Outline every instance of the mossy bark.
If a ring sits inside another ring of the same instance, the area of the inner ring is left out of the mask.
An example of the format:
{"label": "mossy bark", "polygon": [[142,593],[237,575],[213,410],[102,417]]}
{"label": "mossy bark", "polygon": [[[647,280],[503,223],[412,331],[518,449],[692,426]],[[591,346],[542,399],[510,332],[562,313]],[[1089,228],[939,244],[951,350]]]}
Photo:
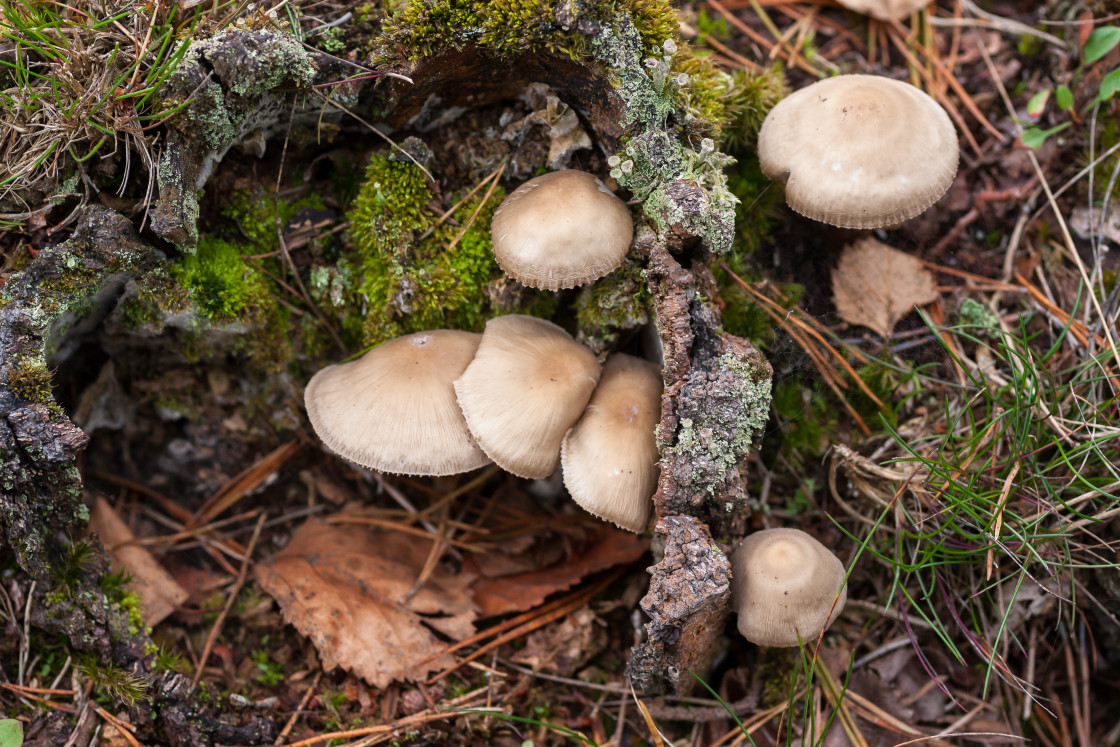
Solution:
{"label": "mossy bark", "polygon": [[[270,739],[276,728],[267,720],[255,719],[241,727],[220,723],[215,712],[196,703],[190,679],[176,672],[153,673],[155,647],[147,633],[130,624],[129,612],[101,587],[108,568],[108,556],[97,540],[76,540],[68,549],[59,542],[60,535],[77,536],[89,519],[76,459],[89,440],[66,416],[53,400],[45,350],[65,350],[71,338],[94,327],[119,303],[129,278],[153,272],[163,261],[162,255],[139,239],[129,220],[108,209],[87,206],[69,240],[41,252],[24,271],[3,286],[0,314],[0,529],[22,571],[36,583],[14,586],[15,594],[32,593],[32,600],[16,599],[19,609],[31,609],[31,621],[37,628],[66,637],[73,651],[88,655],[94,664],[140,682],[147,698],[137,703],[132,722],[152,724],[162,743],[182,747],[220,742],[254,744]],[[66,566],[79,547],[83,560]]]}
{"label": "mossy bark", "polygon": [[[722,163],[696,136],[720,129],[694,119],[671,83],[647,71],[650,54],[670,66],[657,47],[664,32],[641,28],[611,3],[557,2],[543,25],[534,25],[532,49],[501,49],[472,23],[469,13],[424,49],[408,48],[409,30],[399,25],[377,43],[382,65],[413,78],[413,85],[394,80],[353,85],[344,96],[361,114],[394,127],[420,130],[461,108],[481,107],[518,97],[530,83],[543,83],[577,114],[599,152],[627,158],[618,180],[638,199],[634,214],[640,227],[624,274],[637,304],[619,319],[586,318],[580,331],[605,351],[612,345],[611,332],[644,319],[642,311],[651,303],[664,353],[665,390],[659,434],[663,470],[655,504],[666,559],[654,566],[650,592],[641,605],[651,617],[649,641],[634,651],[633,682],[647,692],[688,689],[693,681],[681,672],[703,669],[715,649],[727,609],[729,569],[716,538],[729,542],[742,533],[747,512],[740,466],[766,417],[770,369],[747,342],[722,333],[708,262],[730,248],[734,206],[719,168]],[[162,256],[140,241],[127,220],[108,210],[89,208],[69,242],[42,252],[29,268],[4,287],[0,323],[0,472],[0,523],[24,570],[48,591],[54,587],[50,568],[59,532],[76,532],[86,519],[75,459],[87,439],[53,404],[43,350],[68,344],[66,333],[87,335],[137,280],[167,284],[170,276]],[[226,149],[255,130],[268,130],[320,105],[296,102],[290,94],[345,73],[329,60],[312,58],[290,37],[270,28],[225,32],[195,45],[162,94],[169,101],[192,101],[170,125],[159,173],[160,192],[152,229],[189,252],[198,241],[198,191]],[[121,613],[96,594],[90,575],[82,595],[54,603],[44,600],[39,625],[68,635],[75,648],[94,651],[106,661],[144,673],[149,669],[145,635],[119,635]],[[190,687],[172,677],[152,681],[164,700],[156,724],[168,744],[257,743],[267,738],[268,724],[254,721],[233,734],[186,712]],[[648,17],[657,2],[632,0]],[[623,288],[603,286],[598,291],[605,298]],[[433,13],[450,1],[423,4]],[[688,604],[671,601],[687,592]],[[631,288],[643,277],[646,289]]]}
{"label": "mossy bark", "polygon": [[[395,58],[410,60],[399,70],[417,81],[412,87],[392,80],[388,121],[397,126],[436,116],[435,110],[477,106],[515,97],[529,82],[544,82],[586,122],[593,139],[603,152],[631,157],[623,183],[642,199],[639,218],[645,225],[638,232],[632,256],[635,266],[644,267],[665,357],[665,390],[660,431],[662,471],[656,499],[657,527],[666,545],[666,559],[651,568],[651,588],[641,605],[650,616],[649,641],[636,648],[631,665],[632,682],[646,692],[687,691],[693,678],[680,676],[686,669],[702,670],[711,659],[728,610],[730,568],[712,533],[728,542],[742,536],[748,511],[741,465],[768,417],[771,368],[747,341],[723,333],[714,305],[715,285],[706,263],[729,249],[733,232],[733,205],[717,166],[723,162],[708,150],[692,150],[686,143],[684,117],[667,85],[660,87],[646,69],[647,51],[628,15],[605,21],[600,18],[575,19],[568,27],[595,34],[576,46],[588,55],[579,60],[544,52],[494,60],[486,46],[471,42],[433,50],[415,60],[398,50]],[[587,338],[602,340],[603,328],[580,329]],[[677,556],[696,560],[682,576]]]}

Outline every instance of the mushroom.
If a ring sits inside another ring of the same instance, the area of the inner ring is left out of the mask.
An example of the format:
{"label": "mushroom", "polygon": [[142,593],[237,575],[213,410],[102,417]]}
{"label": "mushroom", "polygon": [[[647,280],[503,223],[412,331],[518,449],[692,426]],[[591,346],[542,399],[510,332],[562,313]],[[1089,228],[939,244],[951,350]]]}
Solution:
{"label": "mushroom", "polygon": [[929,4],[932,0],[837,0],[842,7],[885,21],[900,21]]}
{"label": "mushroom", "polygon": [[761,169],[769,178],[785,180],[786,199],[791,208],[806,217],[845,228],[868,229],[895,225],[924,211],[946,192],[956,174],[959,155],[955,130],[945,111],[929,96],[914,86],[887,78],[867,75],[844,75],[818,81],[786,97],[774,107],[764,121],[759,135],[758,148]]}
{"label": "mushroom", "polygon": [[482,335],[454,330],[437,330],[415,333],[386,342],[354,361],[326,367],[314,375],[305,390],[305,404],[312,427],[328,448],[356,464],[385,472],[415,475],[447,475],[472,470],[491,462],[471,437],[456,401],[452,381],[464,371],[478,348]]}
{"label": "mushroom", "polygon": [[733,603],[738,612],[738,629],[745,638],[759,646],[790,647],[815,638],[832,623],[846,602],[845,570],[838,558],[816,539],[797,529],[779,528],[756,532],[746,537],[731,558]]}
{"label": "mushroom", "polygon": [[660,416],[660,400],[663,384],[659,366],[629,355],[617,354],[610,358],[604,367],[601,379],[580,419],[564,438],[561,451],[564,482],[575,502],[590,513],[633,532],[643,532],[648,522],[658,475],[658,451],[654,432]]}
{"label": "mushroom", "polygon": [[563,170],[542,175],[523,184],[508,196],[495,212],[491,227],[492,242],[497,262],[508,275],[528,286],[550,290],[575,287],[604,276],[620,266],[628,252],[633,235],[633,224],[628,207],[592,174],[574,170]]}
{"label": "mushroom", "polygon": [[458,402],[470,431],[483,451],[505,470],[524,478],[543,478],[552,475],[559,463],[561,440],[583,411],[599,379],[600,367],[594,355],[556,324],[530,316],[508,315],[488,320],[476,356],[454,384]]}

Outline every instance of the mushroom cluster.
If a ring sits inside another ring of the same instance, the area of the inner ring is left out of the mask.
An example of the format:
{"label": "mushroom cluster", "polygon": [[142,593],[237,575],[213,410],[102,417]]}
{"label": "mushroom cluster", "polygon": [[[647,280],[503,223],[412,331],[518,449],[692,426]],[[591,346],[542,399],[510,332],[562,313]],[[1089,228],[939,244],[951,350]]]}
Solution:
{"label": "mushroom cluster", "polygon": [[304,395],[311,425],[328,448],[356,464],[386,472],[413,475],[450,475],[493,463],[522,478],[550,477],[563,458],[563,479],[576,502],[588,511],[637,533],[645,529],[652,507],[658,459],[654,430],[660,413],[661,377],[656,364],[617,353],[602,370],[594,355],[559,326],[535,317],[511,315],[490,319],[482,335],[445,329],[422,332],[391,340],[351,362],[327,367],[311,378]]}
{"label": "mushroom cluster", "polygon": [[738,629],[745,638],[759,646],[788,647],[812,641],[833,622],[842,610],[846,601],[845,569],[839,559],[817,540],[801,530],[786,528],[759,531],[747,536],[734,552],[731,559],[733,604],[738,613]]}
{"label": "mushroom cluster", "polygon": [[896,225],[923,212],[946,192],[958,171],[959,149],[955,129],[946,112],[931,97],[912,85],[879,76],[863,75],[841,75],[811,84],[780,101],[767,116],[759,133],[758,152],[761,169],[769,178],[784,181],[787,204],[797,212],[809,218],[845,228],[870,229]]}

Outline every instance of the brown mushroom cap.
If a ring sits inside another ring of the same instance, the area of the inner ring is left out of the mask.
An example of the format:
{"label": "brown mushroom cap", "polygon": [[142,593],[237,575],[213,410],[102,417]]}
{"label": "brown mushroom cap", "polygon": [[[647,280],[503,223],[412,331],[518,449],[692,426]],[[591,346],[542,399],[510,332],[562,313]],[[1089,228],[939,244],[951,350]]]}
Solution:
{"label": "brown mushroom cap", "polygon": [[900,21],[908,17],[914,12],[928,5],[933,0],[837,0],[842,7],[882,20],[891,21],[891,20]]}
{"label": "brown mushroom cap", "polygon": [[806,533],[796,529],[780,528],[756,532],[746,537],[732,556],[732,594],[735,607],[738,611],[738,629],[745,638],[760,646],[782,647],[797,646],[799,634],[802,642],[810,642],[832,623],[846,602],[846,586],[840,588],[846,575],[843,565],[825,546]]}
{"label": "brown mushroom cap", "polygon": [[530,180],[519,187],[506,198],[495,212],[491,227],[492,242],[497,262],[507,274],[528,286],[550,290],[575,287],[604,276],[619,267],[628,252],[633,235],[633,223],[627,205],[616,196],[595,176],[582,171],[565,170],[548,173]]}
{"label": "brown mushroom cap", "polygon": [[352,462],[384,472],[415,475],[447,475],[471,470],[491,462],[471,437],[456,401],[452,381],[464,371],[479,346],[482,335],[454,330],[436,330],[411,334],[382,344],[355,361],[329,366],[315,374],[305,389],[305,403],[312,426],[327,447]]}
{"label": "brown mushroom cap", "polygon": [[844,228],[867,229],[895,225],[924,211],[946,192],[956,174],[959,156],[956,132],[946,112],[929,96],[912,85],[879,76],[845,75],[822,80],[799,90],[779,102],[766,117],[759,135],[758,152],[762,171],[771,179],[785,180],[786,199],[791,208],[807,217]]}
{"label": "brown mushroom cap", "polygon": [[561,440],[583,411],[599,379],[600,367],[594,355],[556,324],[530,316],[508,315],[488,321],[475,357],[454,384],[458,402],[470,431],[483,451],[502,468],[523,478],[544,478],[552,474],[559,463]]}
{"label": "brown mushroom cap", "polygon": [[563,439],[561,454],[564,482],[576,503],[592,514],[633,532],[641,532],[646,528],[652,508],[652,498],[657,482],[659,457],[654,431],[660,418],[660,401],[663,384],[659,366],[629,355],[617,354],[610,358],[604,367],[601,379],[579,421]]}

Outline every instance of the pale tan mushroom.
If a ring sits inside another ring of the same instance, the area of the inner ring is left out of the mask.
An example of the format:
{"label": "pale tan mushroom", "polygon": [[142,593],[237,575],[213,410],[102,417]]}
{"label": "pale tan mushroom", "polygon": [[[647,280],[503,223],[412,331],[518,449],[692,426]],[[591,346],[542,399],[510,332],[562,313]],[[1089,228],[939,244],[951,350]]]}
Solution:
{"label": "pale tan mushroom", "polygon": [[475,357],[454,385],[460,407],[470,430],[482,450],[502,468],[523,478],[543,478],[552,475],[559,463],[561,440],[583,411],[599,379],[600,367],[594,355],[554,323],[530,316],[508,315],[488,321]]}
{"label": "pale tan mushroom", "polygon": [[807,217],[841,227],[865,229],[895,225],[924,211],[946,192],[957,171],[959,152],[955,130],[945,111],[928,95],[909,84],[878,76],[847,75],[824,79],[795,92],[778,103],[766,118],[759,134],[758,153],[762,170],[769,178],[785,181],[786,200],[792,209]]}
{"label": "pale tan mushroom", "polygon": [[841,6],[865,15],[871,16],[877,19],[887,21],[900,21],[906,19],[913,13],[930,4],[931,0],[837,0]]}
{"label": "pale tan mushroom", "polygon": [[316,374],[305,388],[305,403],[312,426],[327,447],[356,464],[385,472],[415,475],[447,475],[471,470],[491,462],[471,437],[458,406],[452,383],[466,368],[479,346],[482,335],[454,330],[437,330],[415,333],[386,342],[355,361],[329,366]]}
{"label": "pale tan mushroom", "polygon": [[498,265],[510,276],[528,286],[550,290],[575,287],[604,276],[620,266],[628,252],[633,235],[632,219],[626,204],[616,196],[595,176],[575,169],[548,173],[530,180],[519,187],[506,198],[495,212],[491,227],[492,243]]}
{"label": "pale tan mushroom", "polygon": [[564,438],[561,454],[564,482],[575,502],[590,513],[633,532],[643,532],[648,522],[658,475],[655,429],[660,418],[660,401],[663,384],[659,366],[629,355],[617,354],[610,358],[604,367],[601,379],[579,421]]}
{"label": "pale tan mushroom", "polygon": [[846,601],[845,570],[839,559],[817,540],[799,529],[780,528],[756,532],[746,537],[732,555],[732,602],[738,613],[738,629],[745,638],[759,646],[782,647],[797,646],[799,641],[810,644],[831,624],[842,610]]}

